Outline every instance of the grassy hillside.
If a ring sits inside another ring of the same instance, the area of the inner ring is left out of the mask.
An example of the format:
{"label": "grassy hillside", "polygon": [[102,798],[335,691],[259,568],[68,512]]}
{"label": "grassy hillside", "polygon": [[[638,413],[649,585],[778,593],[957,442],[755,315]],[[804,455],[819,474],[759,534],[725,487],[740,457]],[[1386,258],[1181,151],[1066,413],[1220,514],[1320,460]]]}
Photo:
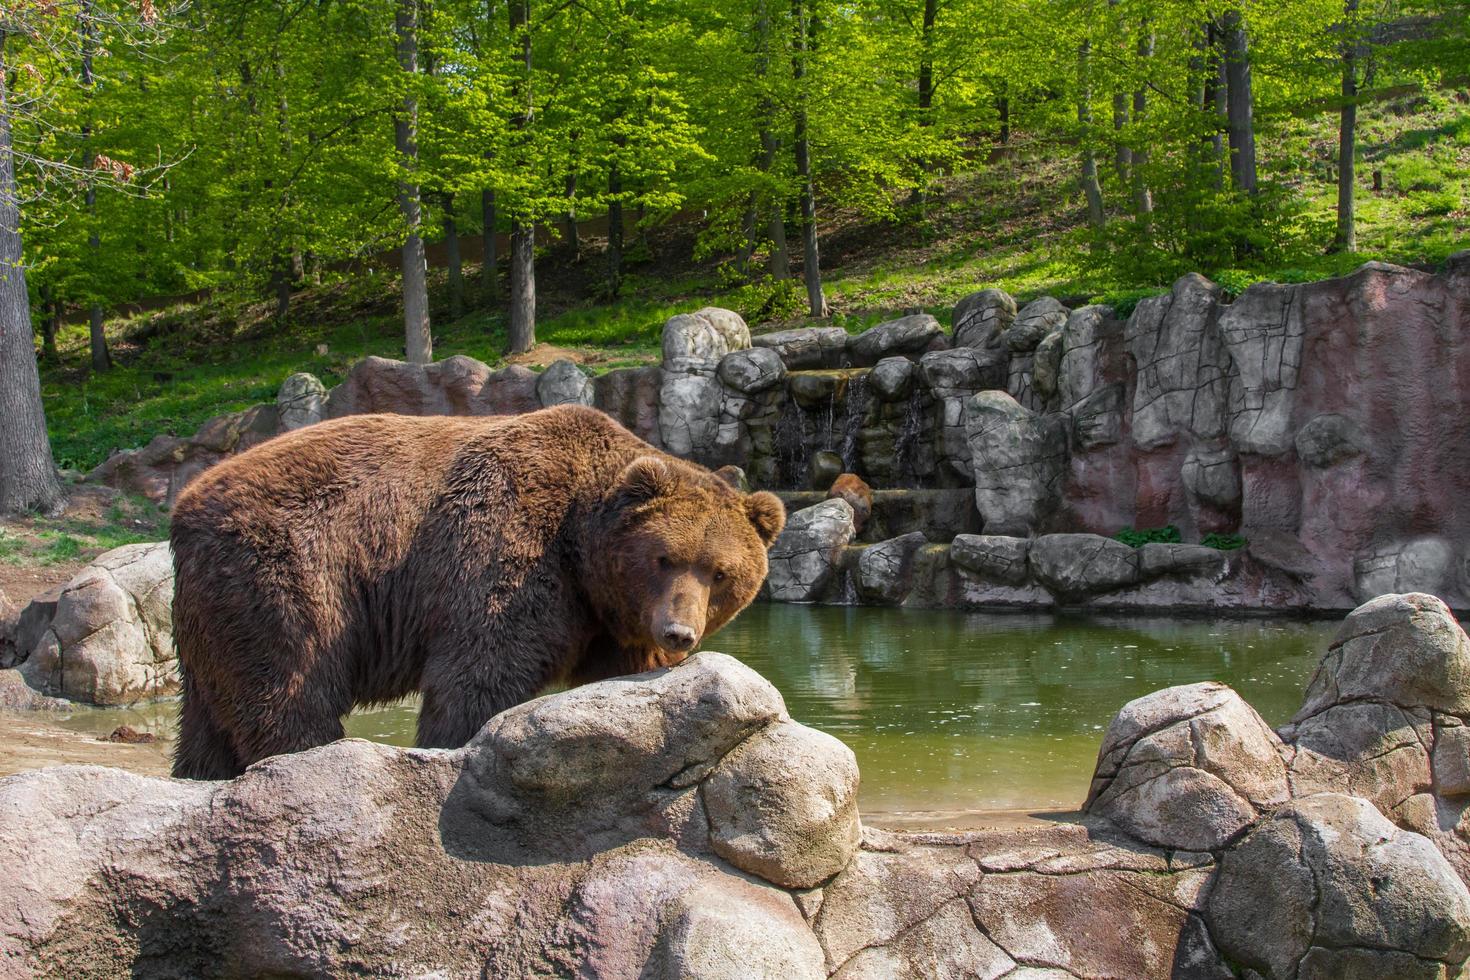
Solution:
{"label": "grassy hillside", "polygon": [[[402,356],[402,332],[395,269],[346,273],[295,295],[287,321],[274,321],[268,303],[230,295],[107,323],[117,367],[104,375],[88,373],[85,327],[68,327],[60,337],[61,363],[43,366],[43,392],[57,463],[65,468],[88,470],[116,449],[140,445],[161,433],[188,434],[211,416],[272,399],[283,377],[296,370],[312,371],[330,386],[338,382],[356,359],[367,355]],[[1083,244],[1073,149],[1017,136],[1006,151],[945,182],[924,208],[899,222],[874,223],[854,214],[826,214],[821,230],[826,287],[836,322],[854,332],[908,308],[922,307],[945,321],[956,299],[986,285],[1004,287],[1023,301],[1046,292],[1070,300],[1103,300],[1129,308],[1139,297],[1165,290],[1179,269],[1161,261],[1153,270],[1123,272]],[[1301,281],[1341,274],[1370,259],[1432,268],[1470,241],[1470,92],[1453,91],[1365,107],[1360,122],[1359,252],[1350,255],[1305,251],[1252,268],[1200,269],[1234,292],[1259,280]],[[647,232],[618,301],[601,300],[599,242],[588,243],[581,262],[553,247],[538,267],[541,347],[519,362],[542,366],[559,356],[573,356],[595,371],[657,361],[660,325],[671,314],[711,303],[734,308],[759,329],[798,322],[803,296],[798,283],[732,284],[715,261],[693,261],[693,231],[675,222]],[[1330,226],[1335,190],[1330,166],[1336,150],[1332,116],[1291,121],[1263,148],[1263,169],[1293,183],[1307,210],[1298,220]],[[435,355],[467,354],[493,364],[504,362],[505,324],[500,312],[479,310],[449,321],[442,269],[433,276]],[[1367,190],[1374,169],[1382,172],[1382,191]],[[477,284],[478,269],[471,267],[465,278]]]}

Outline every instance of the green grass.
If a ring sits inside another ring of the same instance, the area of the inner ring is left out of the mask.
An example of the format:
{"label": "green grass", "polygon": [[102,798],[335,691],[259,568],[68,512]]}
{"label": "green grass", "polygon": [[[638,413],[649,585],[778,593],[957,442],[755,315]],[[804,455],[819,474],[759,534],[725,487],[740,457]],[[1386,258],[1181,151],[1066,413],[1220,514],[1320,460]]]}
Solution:
{"label": "green grass", "polygon": [[[140,446],[159,434],[188,435],[213,416],[273,400],[284,377],[307,370],[332,387],[365,355],[402,356],[396,272],[370,269],[297,294],[288,323],[274,324],[264,301],[225,296],[200,304],[108,323],[120,365],[98,376],[86,371],[86,329],[75,325],[62,333],[62,364],[43,367],[43,396],[58,465],[89,470],[117,449]],[[825,282],[833,323],[854,334],[910,308],[923,309],[948,324],[954,303],[974,290],[997,285],[1025,302],[1047,293],[1074,303],[1106,302],[1126,317],[1142,298],[1168,291],[1173,276],[1161,271],[1123,271],[1090,253],[1078,225],[1084,208],[1076,187],[1074,147],[1017,141],[1011,153],[950,178],[924,209],[883,225],[852,215],[832,215]],[[1303,208],[1297,222],[1315,228],[1310,247],[1262,263],[1200,269],[1234,295],[1259,281],[1298,282],[1345,274],[1368,260],[1435,266],[1470,241],[1470,92],[1448,91],[1361,108],[1357,253],[1327,250],[1335,201],[1335,115],[1277,121],[1262,148],[1262,172],[1290,185]],[[679,266],[677,260],[666,268],[647,263],[626,277],[622,299],[609,302],[553,285],[545,292],[537,340],[590,356],[586,369],[596,372],[657,362],[662,324],[670,315],[708,305],[729,306],[759,329],[805,324],[805,293],[799,282],[760,281],[737,285],[712,266]],[[502,315],[475,311],[452,321],[443,310],[443,272],[432,275],[435,357],[466,354],[494,366],[503,364],[507,325]],[[1374,170],[1382,171],[1382,191],[1370,190]]]}
{"label": "green grass", "polygon": [[53,518],[34,516],[22,519],[0,530],[0,561],[13,565],[35,566],[82,561],[124,545],[162,540],[168,536],[168,514],[165,508],[145,498],[121,494],[100,514],[92,518],[69,517]]}

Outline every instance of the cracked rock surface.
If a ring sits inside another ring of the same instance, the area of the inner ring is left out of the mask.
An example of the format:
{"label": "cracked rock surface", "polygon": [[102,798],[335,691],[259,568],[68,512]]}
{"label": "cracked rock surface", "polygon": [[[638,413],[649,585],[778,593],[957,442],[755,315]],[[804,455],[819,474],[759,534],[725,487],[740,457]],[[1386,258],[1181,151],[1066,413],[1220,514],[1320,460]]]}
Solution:
{"label": "cracked rock surface", "polygon": [[29,685],[42,694],[100,705],[121,705],[178,694],[180,681],[173,645],[171,607],[174,584],[172,561],[168,542],[126,545],[100,555],[63,586],[48,624],[31,624],[38,637],[33,646],[18,653],[25,658],[18,668]]}
{"label": "cracked rock surface", "polygon": [[[775,688],[731,657],[703,652],[672,668],[601,682],[528,702],[493,718],[463,750],[411,750],[352,740],[262,761],[231,782],[154,780],[96,766],[51,768],[0,779],[0,976],[8,977],[179,976],[596,976],[600,978],[1078,978],[1462,978],[1470,951],[1470,910],[1456,822],[1470,792],[1462,663],[1465,635],[1429,596],[1391,596],[1366,605],[1347,621],[1308,695],[1308,715],[1276,736],[1232,690],[1208,683],[1168,689],[1126,704],[1105,734],[1092,793],[1082,819],[958,833],[897,834],[862,828],[856,805],[858,774],[853,754],[834,738],[792,722]],[[1351,794],[1318,791],[1297,763],[1309,752],[1303,722],[1343,708],[1361,712],[1351,724],[1391,736],[1397,711],[1429,754],[1434,776],[1397,807],[1379,808],[1362,769]]]}
{"label": "cracked rock surface", "polygon": [[827,500],[789,515],[784,529],[768,553],[769,570],[765,587],[772,599],[790,602],[811,602],[821,598],[832,583],[841,562],[843,550],[856,534],[853,507],[841,497]]}

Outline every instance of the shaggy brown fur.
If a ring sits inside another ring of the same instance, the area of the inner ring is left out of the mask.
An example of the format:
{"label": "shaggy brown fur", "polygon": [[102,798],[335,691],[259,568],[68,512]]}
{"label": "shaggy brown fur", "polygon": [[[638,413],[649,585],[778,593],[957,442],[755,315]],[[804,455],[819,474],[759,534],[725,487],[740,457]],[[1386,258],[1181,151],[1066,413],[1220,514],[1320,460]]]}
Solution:
{"label": "shaggy brown fur", "polygon": [[423,693],[417,744],[438,747],[462,746],[490,717],[561,679],[575,683],[674,663],[751,602],[767,572],[766,551],[785,524],[782,503],[770,493],[742,494],[705,469],[658,452],[594,409],[566,406],[508,418],[352,416],[289,433],[215,466],[186,489],[175,506],[171,535],[176,570],[175,631],[185,691],[173,773],[189,778],[229,778],[261,758],[341,739],[343,718],[353,707]]}

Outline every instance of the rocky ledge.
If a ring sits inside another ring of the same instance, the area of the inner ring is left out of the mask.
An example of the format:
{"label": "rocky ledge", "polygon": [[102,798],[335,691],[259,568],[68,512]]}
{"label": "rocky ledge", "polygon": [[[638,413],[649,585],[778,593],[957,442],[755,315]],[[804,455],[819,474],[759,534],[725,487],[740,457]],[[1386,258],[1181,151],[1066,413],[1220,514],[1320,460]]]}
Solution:
{"label": "rocky ledge", "polygon": [[260,763],[232,782],[196,783],[146,778],[100,767],[61,767],[0,779],[0,974],[8,976],[331,976],[866,977],[1457,977],[1470,954],[1467,722],[1470,718],[1470,642],[1442,603],[1424,594],[1377,598],[1350,615],[1311,683],[1302,712],[1278,734],[1229,688],[1206,683],[1160,691],[1124,706],[1106,732],[1091,793],[1077,822],[960,834],[897,835],[862,829],[857,810],[858,766],[841,742],[791,721],[776,690],[733,658],[705,652],[674,668],[600,683],[533,701],[497,716],[461,751],[415,751],[352,740]]}

